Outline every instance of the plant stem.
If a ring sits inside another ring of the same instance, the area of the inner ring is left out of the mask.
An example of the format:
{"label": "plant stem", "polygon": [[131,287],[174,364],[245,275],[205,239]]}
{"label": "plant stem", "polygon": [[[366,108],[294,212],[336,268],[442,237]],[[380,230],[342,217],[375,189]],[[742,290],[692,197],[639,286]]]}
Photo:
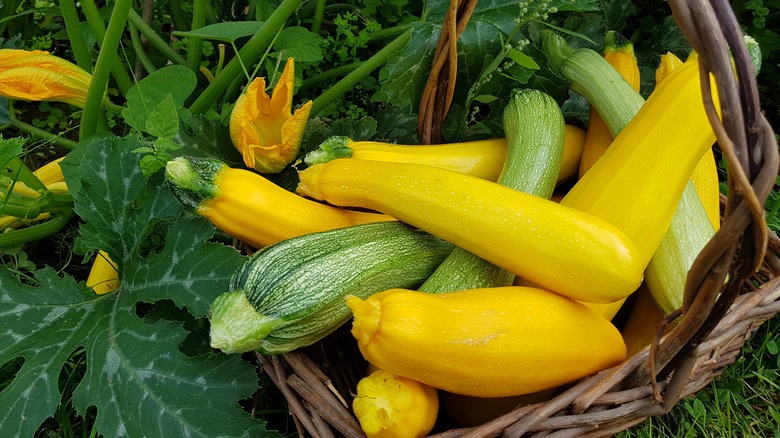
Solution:
{"label": "plant stem", "polygon": [[343,76],[353,71],[366,61],[358,61],[351,64],[341,65],[308,78],[304,79],[298,91],[307,89],[320,84],[334,78]]}
{"label": "plant stem", "polygon": [[149,58],[144,49],[142,42],[141,42],[137,28],[132,23],[128,23],[128,28],[130,32],[131,39],[132,45],[138,59],[148,74],[150,74],[156,71],[156,68]]}
{"label": "plant stem", "polygon": [[83,140],[98,132],[98,122],[102,119],[101,106],[112,66],[118,63],[117,51],[127,20],[129,11],[132,4],[132,0],[116,0],[115,4],[94,70],[82,116],[79,138]]}
{"label": "plant stem", "polygon": [[214,105],[228,87],[232,81],[242,74],[242,68],[239,58],[244,63],[251,65],[260,57],[279,30],[283,27],[287,19],[300,5],[301,0],[284,0],[265,22],[262,28],[255,33],[236,56],[227,64],[223,70],[203,92],[189,108],[192,113],[197,114],[205,112]]}
{"label": "plant stem", "polygon": [[173,24],[175,31],[183,31],[187,29],[186,22],[183,16],[182,11],[180,0],[169,0],[169,11]]}
{"label": "plant stem", "polygon": [[[104,52],[103,45],[107,31],[98,9],[93,0],[82,0],[80,3],[89,24],[101,48],[100,55]],[[132,86],[133,82],[121,62],[112,62],[111,67],[114,77],[120,90],[124,96]],[[111,50],[116,53],[118,45]]]}
{"label": "plant stem", "polygon": [[74,215],[72,210],[57,212],[52,218],[42,223],[0,234],[0,247],[5,247],[33,242],[49,236],[61,230],[69,221]]}
{"label": "plant stem", "polygon": [[143,21],[143,18],[134,11],[132,9],[128,14],[128,20],[137,28],[139,32],[147,38],[151,44],[157,48],[164,55],[171,61],[179,65],[187,66],[187,62],[184,58],[174,51],[149,25]]}
{"label": "plant stem", "polygon": [[125,109],[126,109],[126,107],[121,105],[118,105],[112,102],[107,98],[103,100],[103,104],[104,108],[112,111],[118,113]]}
{"label": "plant stem", "polygon": [[81,31],[80,21],[74,0],[60,0],[59,5],[66,26],[66,30],[77,65],[84,70],[88,72],[92,72],[92,58]]}
{"label": "plant stem", "polygon": [[311,114],[315,115],[322,110],[331,102],[340,97],[350,90],[361,80],[375,70],[385,64],[390,57],[405,46],[408,42],[411,35],[411,31],[406,31],[391,42],[359,66],[345,77],[331,87],[314,100],[311,110]]}
{"label": "plant stem", "polygon": [[409,29],[409,25],[401,25],[393,27],[379,30],[371,33],[367,35],[367,43],[371,44],[384,39],[390,38],[394,38],[402,34]]}
{"label": "plant stem", "polygon": [[[198,37],[189,37],[188,54],[187,61],[190,68],[197,74],[200,66],[203,39]],[[193,14],[191,30],[195,30],[203,27],[206,23],[206,14],[207,0],[193,0]]]}
{"label": "plant stem", "polygon": [[72,149],[79,144],[76,142],[51,133],[19,120],[14,119],[10,125],[22,132],[45,140],[68,149]]}
{"label": "plant stem", "polygon": [[[16,217],[23,219],[33,219],[37,217],[41,214],[41,210],[37,207],[32,205],[28,205],[11,203],[7,202],[3,202],[0,206],[4,215],[8,215]],[[30,204],[29,202],[24,204]]]}
{"label": "plant stem", "polygon": [[44,184],[38,179],[30,168],[23,162],[21,158],[17,156],[12,158],[7,164],[6,166],[12,173],[16,175],[17,180],[24,183],[33,190],[40,190],[46,188]]}
{"label": "plant stem", "polygon": [[316,0],[313,21],[311,28],[311,33],[319,34],[321,27],[322,21],[324,16],[325,6],[326,0]]}

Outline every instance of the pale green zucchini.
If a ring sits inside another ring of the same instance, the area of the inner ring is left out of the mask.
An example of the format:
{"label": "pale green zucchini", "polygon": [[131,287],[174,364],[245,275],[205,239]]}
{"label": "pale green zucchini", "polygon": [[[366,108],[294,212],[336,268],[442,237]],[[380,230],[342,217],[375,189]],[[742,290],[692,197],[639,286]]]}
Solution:
{"label": "pale green zucchini", "polygon": [[211,346],[227,353],[236,353],[257,350],[264,354],[283,353],[312,344],[333,331],[350,318],[351,313],[344,301],[345,296],[354,295],[363,298],[389,288],[415,288],[421,284],[453,249],[452,244],[399,222],[381,222],[310,234],[286,240],[266,248],[250,257],[232,277],[228,293],[217,298],[210,309],[211,331]]}
{"label": "pale green zucchini", "polygon": [[[507,152],[504,164],[498,183],[513,189],[548,199],[554,191],[563,156],[565,125],[561,110],[555,101],[543,91],[529,90],[517,90],[512,95],[503,113],[503,124],[507,141]],[[433,293],[443,293],[459,290],[512,285],[516,275],[487,261],[462,248],[456,248],[418,290]]]}

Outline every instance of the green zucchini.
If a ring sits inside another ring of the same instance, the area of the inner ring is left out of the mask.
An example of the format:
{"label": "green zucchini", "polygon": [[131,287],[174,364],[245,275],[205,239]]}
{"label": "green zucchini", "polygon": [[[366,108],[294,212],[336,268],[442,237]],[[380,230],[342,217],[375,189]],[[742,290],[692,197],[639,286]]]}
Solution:
{"label": "green zucchini", "polygon": [[350,319],[351,313],[343,300],[348,294],[363,298],[389,288],[414,288],[420,285],[452,250],[453,244],[399,222],[380,222],[310,234],[282,241],[254,254],[235,272],[229,285],[229,292],[217,298],[210,308],[211,346],[227,353],[238,353],[255,350],[265,354],[279,354],[313,344]]}
{"label": "green zucchini", "polygon": [[[546,93],[536,90],[529,89],[514,91],[503,113],[503,124],[507,141],[507,151],[504,166],[498,180],[501,185],[541,197],[549,198],[555,189],[557,178],[562,161],[565,141],[565,123],[560,109],[556,102]],[[497,266],[462,248],[456,248],[418,290],[431,293],[443,293],[459,290],[512,285],[516,274]]]}

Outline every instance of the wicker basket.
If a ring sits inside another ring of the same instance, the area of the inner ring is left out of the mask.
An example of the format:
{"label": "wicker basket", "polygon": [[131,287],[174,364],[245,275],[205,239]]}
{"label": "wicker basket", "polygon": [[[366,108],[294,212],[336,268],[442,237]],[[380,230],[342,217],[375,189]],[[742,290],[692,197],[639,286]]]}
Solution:
{"label": "wicker basket", "polygon": [[[575,383],[549,401],[521,407],[479,427],[441,432],[437,437],[534,436],[574,437],[591,436],[609,436],[639,423],[648,417],[666,413],[677,401],[700,390],[736,359],[744,343],[761,324],[780,310],[780,240],[765,226],[763,205],[778,175],[778,150],[773,132],[760,110],[755,78],[736,18],[727,0],[674,0],[670,2],[673,15],[692,47],[698,52],[703,74],[710,73],[716,78],[723,118],[722,122],[718,120],[711,102],[705,101],[720,147],[729,167],[729,196],[724,198],[722,226],[698,257],[687,278],[682,321],[662,337],[617,366]],[[285,395],[301,435],[359,437],[363,435],[349,408],[356,382],[364,375],[365,364],[346,330],[341,330],[321,343],[300,352],[271,357],[258,356],[265,370]],[[733,55],[738,81],[733,73],[729,52]],[[710,96],[709,90],[705,89],[702,96]]]}

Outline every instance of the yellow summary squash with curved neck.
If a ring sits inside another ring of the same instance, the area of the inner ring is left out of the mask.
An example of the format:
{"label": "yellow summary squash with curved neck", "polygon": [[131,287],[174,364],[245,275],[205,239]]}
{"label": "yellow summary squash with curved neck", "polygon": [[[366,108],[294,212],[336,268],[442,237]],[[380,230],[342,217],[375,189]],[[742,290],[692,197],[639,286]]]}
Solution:
{"label": "yellow summary squash with curved neck", "polygon": [[480,397],[499,397],[531,393],[559,386],[600,371],[624,361],[626,351],[621,335],[609,321],[582,305],[552,292],[535,288],[508,286],[504,287],[475,289],[438,294],[430,294],[404,289],[391,289],[371,296],[365,300],[355,297],[347,297],[347,304],[354,313],[352,332],[364,357],[382,370],[405,377],[454,393]]}
{"label": "yellow summary squash with curved neck", "polygon": [[626,297],[638,287],[645,265],[638,261],[634,244],[619,230],[605,221],[571,208],[488,181],[429,166],[363,160],[337,159],[326,163],[314,165],[299,173],[300,182],[297,190],[302,194],[337,205],[361,207],[382,212],[451,242],[497,265],[548,289],[581,301],[609,303]]}
{"label": "yellow summary squash with curved neck", "polygon": [[178,199],[224,232],[257,248],[261,248],[286,239],[316,232],[348,227],[359,224],[395,220],[390,217],[380,214],[352,211],[322,204],[304,198],[286,190],[254,172],[230,167],[218,160],[192,157],[178,157],[166,164],[166,177]]}

